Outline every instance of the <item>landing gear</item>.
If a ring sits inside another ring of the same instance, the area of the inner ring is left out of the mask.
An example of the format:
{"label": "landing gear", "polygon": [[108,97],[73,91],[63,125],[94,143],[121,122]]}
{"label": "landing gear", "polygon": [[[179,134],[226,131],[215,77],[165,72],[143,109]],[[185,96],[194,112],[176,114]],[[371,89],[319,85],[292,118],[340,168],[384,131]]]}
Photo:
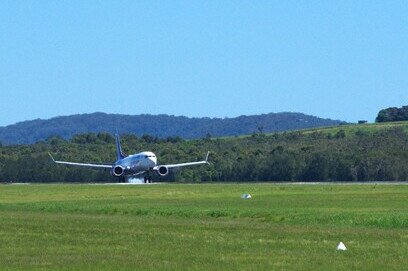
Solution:
{"label": "landing gear", "polygon": [[144,179],[144,183],[152,183],[151,178],[150,176],[145,176]]}

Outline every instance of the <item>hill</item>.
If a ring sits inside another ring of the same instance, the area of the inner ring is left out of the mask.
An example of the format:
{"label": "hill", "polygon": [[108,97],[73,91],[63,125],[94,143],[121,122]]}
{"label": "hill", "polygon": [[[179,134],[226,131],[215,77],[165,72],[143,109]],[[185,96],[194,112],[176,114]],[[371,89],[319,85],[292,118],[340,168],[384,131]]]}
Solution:
{"label": "hill", "polygon": [[134,134],[140,136],[146,134],[156,137],[162,138],[179,136],[185,139],[201,138],[210,135],[216,137],[249,134],[260,131],[265,132],[287,131],[307,128],[340,125],[338,124],[345,123],[337,120],[324,119],[299,113],[282,113],[275,113],[247,116],[241,116],[233,118],[191,118],[180,116],[158,115],[128,115],[97,113],[66,116],[57,117],[46,120],[39,119],[22,122],[4,127],[0,127],[0,142],[7,145],[12,144],[31,144],[40,140],[44,140],[53,136],[58,136],[69,140],[74,134],[93,132],[105,132],[114,133],[117,127],[120,133],[129,134]]}
{"label": "hill", "polygon": [[408,133],[408,121],[401,121],[397,122],[384,122],[380,123],[360,124],[345,124],[340,126],[332,127],[320,127],[316,128],[304,129],[297,131],[293,132],[298,132],[304,134],[321,133],[328,136],[328,137],[333,136],[339,136],[338,134],[344,133],[344,137],[351,137],[362,133],[375,134],[379,132],[383,132],[388,130],[399,129]]}
{"label": "hill", "polygon": [[[255,133],[248,136],[216,138],[204,138],[196,140],[184,140],[180,138],[172,138],[162,139],[149,136],[137,137],[133,135],[122,135],[123,151],[129,154],[144,150],[151,150],[156,154],[161,164],[170,164],[203,159],[206,151],[211,150],[210,166],[195,167],[173,172],[165,178],[155,178],[154,181],[198,182],[239,182],[258,181],[267,182],[316,181],[327,182],[408,181],[408,122],[365,125],[347,125],[338,127],[309,129],[297,131],[267,134],[263,133]],[[51,163],[47,153],[51,151],[57,159],[78,162],[90,162],[103,163],[115,161],[115,144],[112,135],[104,133],[89,133],[75,136],[69,140],[54,138],[31,145],[20,145],[4,146],[0,148],[0,182],[114,182],[118,180],[109,176],[109,172],[78,168],[59,166]]]}

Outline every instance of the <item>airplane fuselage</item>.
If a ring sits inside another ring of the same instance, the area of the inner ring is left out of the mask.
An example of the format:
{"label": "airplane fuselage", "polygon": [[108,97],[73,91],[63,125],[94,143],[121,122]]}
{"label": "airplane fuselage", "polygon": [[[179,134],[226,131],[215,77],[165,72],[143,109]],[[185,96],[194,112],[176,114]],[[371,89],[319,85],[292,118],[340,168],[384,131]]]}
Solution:
{"label": "airplane fuselage", "polygon": [[146,152],[137,153],[137,154],[130,155],[122,159],[116,161],[114,166],[112,170],[113,175],[133,175],[142,172],[152,170],[157,164],[157,159],[155,154],[151,152],[146,151]]}

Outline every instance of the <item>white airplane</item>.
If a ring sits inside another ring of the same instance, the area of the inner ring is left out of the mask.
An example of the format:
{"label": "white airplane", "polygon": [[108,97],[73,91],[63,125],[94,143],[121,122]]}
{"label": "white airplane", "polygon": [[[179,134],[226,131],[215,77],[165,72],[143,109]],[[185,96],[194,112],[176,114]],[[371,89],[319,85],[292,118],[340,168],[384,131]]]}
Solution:
{"label": "white airplane", "polygon": [[127,156],[123,154],[118,133],[116,135],[116,147],[117,161],[112,164],[102,164],[82,163],[62,161],[56,161],[50,153],[49,154],[54,163],[61,164],[94,168],[110,169],[111,175],[118,177],[124,177],[126,182],[134,183],[137,182],[149,183],[151,182],[151,176],[153,173],[161,176],[165,176],[169,173],[169,169],[196,165],[209,164],[208,161],[209,152],[207,152],[206,158],[202,161],[182,163],[178,164],[158,165],[156,156],[153,152],[147,151]]}

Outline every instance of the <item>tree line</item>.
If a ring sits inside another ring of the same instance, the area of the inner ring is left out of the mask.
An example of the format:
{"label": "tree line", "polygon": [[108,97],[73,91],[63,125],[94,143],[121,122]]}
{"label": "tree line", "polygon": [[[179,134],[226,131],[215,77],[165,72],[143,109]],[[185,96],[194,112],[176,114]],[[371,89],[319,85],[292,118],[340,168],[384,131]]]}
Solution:
{"label": "tree line", "polygon": [[[201,166],[174,171],[165,178],[156,177],[153,181],[186,182],[290,182],[297,181],[312,182],[319,181],[323,182],[408,181],[408,134],[401,126],[384,130],[369,130],[361,129],[351,132],[345,128],[317,131],[289,132],[266,134],[259,132],[245,137],[211,138],[211,134],[199,140],[184,140],[179,137],[160,138],[146,135],[140,137],[133,135],[122,135],[123,150],[128,154],[150,149],[157,155],[159,162],[163,164],[202,160],[207,150],[211,151],[209,166]],[[118,180],[110,175],[108,171],[57,165],[51,162],[48,152],[52,153],[56,159],[81,162],[110,163],[115,160],[115,149],[114,138],[109,133],[87,133],[73,136],[69,141],[59,137],[54,137],[29,145],[0,146],[0,182],[114,182]]]}
{"label": "tree line", "polygon": [[408,119],[408,106],[404,106],[400,107],[402,108],[392,107],[386,109],[380,110],[376,119],[376,122],[388,122],[403,121],[407,121]]}

